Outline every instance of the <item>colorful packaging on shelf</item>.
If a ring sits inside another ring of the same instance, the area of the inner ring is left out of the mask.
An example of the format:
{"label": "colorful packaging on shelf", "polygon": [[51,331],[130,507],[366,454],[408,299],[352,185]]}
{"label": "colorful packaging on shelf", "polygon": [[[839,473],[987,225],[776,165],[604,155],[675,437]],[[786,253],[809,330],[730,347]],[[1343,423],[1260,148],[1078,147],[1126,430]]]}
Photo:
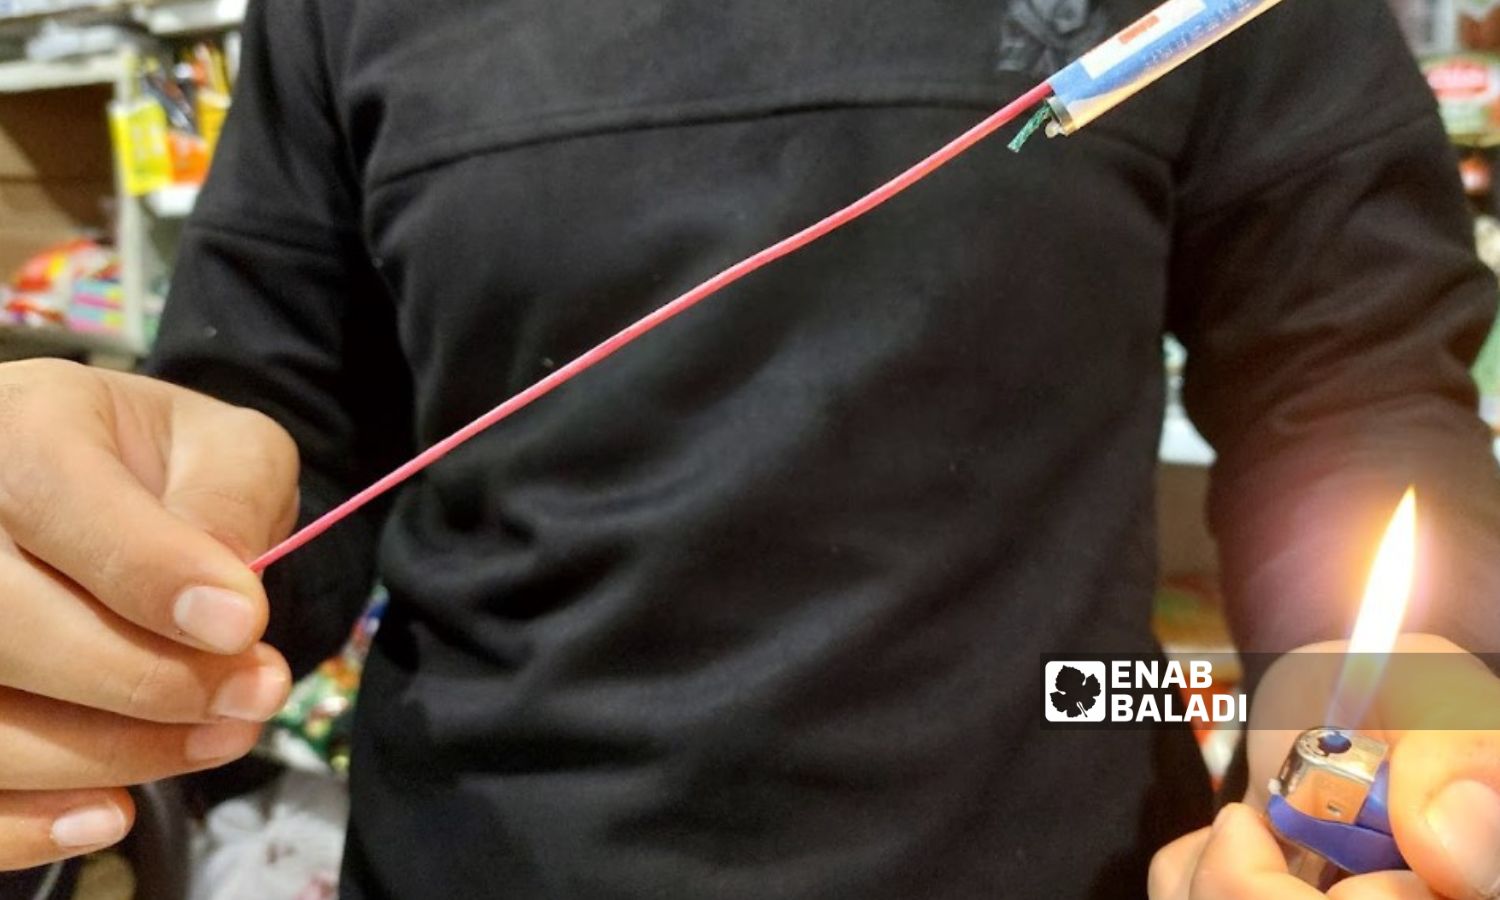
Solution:
{"label": "colorful packaging on shelf", "polygon": [[[365,660],[389,599],[383,590],[377,592],[340,655],[325,662],[295,686],[285,706],[272,723],[278,733],[268,742],[273,754],[298,767],[312,767],[302,763],[310,751],[318,765],[341,774],[347,771],[349,760],[349,738],[353,712]],[[295,739],[295,747],[287,747],[286,736]]]}
{"label": "colorful packaging on shelf", "polygon": [[48,249],[31,258],[8,285],[4,306],[6,317],[14,323],[32,326],[63,326],[84,332],[118,334],[124,330],[123,301],[119,279],[117,254],[90,239],[80,238]]}
{"label": "colorful packaging on shelf", "polygon": [[1487,151],[1475,149],[1465,154],[1460,161],[1460,177],[1466,194],[1474,205],[1482,210],[1489,205],[1494,189],[1494,167]]}
{"label": "colorful packaging on shelf", "polygon": [[123,288],[116,273],[102,272],[94,276],[80,278],[74,283],[68,313],[67,322],[68,328],[76,332],[119,335],[125,331],[125,322]]}
{"label": "colorful packaging on shelf", "polygon": [[1454,142],[1470,146],[1489,146],[1500,144],[1500,56],[1474,52],[1433,57],[1424,64],[1423,70],[1437,98],[1446,129]]}
{"label": "colorful packaging on shelf", "polygon": [[21,324],[34,325],[60,324],[65,320],[72,273],[70,262],[71,244],[50,249],[30,258],[11,281],[6,310]]}
{"label": "colorful packaging on shelf", "polygon": [[206,89],[199,92],[196,98],[199,126],[207,146],[210,157],[216,147],[225,122],[230,104],[230,98],[225,94]]}
{"label": "colorful packaging on shelf", "polygon": [[110,104],[111,133],[122,184],[128,195],[142,196],[176,185],[197,185],[203,182],[229,107],[232,78],[225,51],[217,42],[203,40],[174,52],[144,56],[137,61],[130,96]]}
{"label": "colorful packaging on shelf", "polygon": [[172,158],[168,144],[168,128],[166,114],[162,107],[151,99],[140,98],[135,100],[111,103],[109,107],[109,122],[121,184],[127,194],[138,197],[172,185]]}

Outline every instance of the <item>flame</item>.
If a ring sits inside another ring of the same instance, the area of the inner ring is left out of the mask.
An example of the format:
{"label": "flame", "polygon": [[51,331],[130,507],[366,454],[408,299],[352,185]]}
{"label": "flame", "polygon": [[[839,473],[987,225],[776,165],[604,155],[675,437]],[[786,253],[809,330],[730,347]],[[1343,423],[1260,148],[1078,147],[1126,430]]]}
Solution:
{"label": "flame", "polygon": [[1349,644],[1349,653],[1390,653],[1403,626],[1414,583],[1416,535],[1416,494],[1414,488],[1409,488],[1398,506],[1382,540],[1371,571],[1359,614]]}
{"label": "flame", "polygon": [[1342,728],[1357,728],[1374,700],[1390,654],[1402,630],[1414,583],[1416,544],[1416,492],[1410,487],[1398,506],[1382,540],[1373,565],[1340,676],[1325,721],[1329,725]]}

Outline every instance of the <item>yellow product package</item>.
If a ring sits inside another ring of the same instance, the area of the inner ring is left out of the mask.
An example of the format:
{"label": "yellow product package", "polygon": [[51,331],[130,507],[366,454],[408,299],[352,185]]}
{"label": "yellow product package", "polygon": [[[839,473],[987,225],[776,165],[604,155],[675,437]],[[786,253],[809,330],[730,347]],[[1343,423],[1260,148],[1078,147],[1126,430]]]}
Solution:
{"label": "yellow product package", "polygon": [[203,89],[198,92],[196,100],[196,109],[200,131],[208,146],[211,155],[216,145],[229,109],[230,99],[227,95],[212,89]]}
{"label": "yellow product package", "polygon": [[155,100],[143,99],[111,103],[109,109],[110,129],[122,188],[129,196],[141,196],[172,184],[172,166],[167,137],[168,126],[165,110]]}

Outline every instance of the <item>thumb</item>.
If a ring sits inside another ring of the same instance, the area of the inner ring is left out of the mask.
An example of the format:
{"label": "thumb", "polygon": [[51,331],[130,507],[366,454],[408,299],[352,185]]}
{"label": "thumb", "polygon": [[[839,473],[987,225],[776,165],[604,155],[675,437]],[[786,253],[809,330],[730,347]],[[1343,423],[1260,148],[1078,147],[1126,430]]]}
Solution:
{"label": "thumb", "polygon": [[[1427,699],[1424,712],[1410,719],[1420,730],[1392,731],[1390,811],[1397,842],[1412,869],[1439,892],[1456,900],[1490,900],[1500,896],[1500,732],[1492,721],[1500,707],[1500,682],[1479,660],[1465,654],[1449,654],[1422,660],[1423,673],[1391,679],[1405,690],[1418,689]],[[1414,710],[1417,697],[1402,706]]]}
{"label": "thumb", "polygon": [[1414,871],[1444,895],[1461,900],[1490,900],[1500,895],[1500,732],[1416,732],[1408,734],[1393,752],[1391,770],[1392,822],[1401,850]]}
{"label": "thumb", "polygon": [[289,533],[298,515],[298,453],[289,435],[271,419],[251,410],[225,405],[186,391],[175,397],[170,449],[161,500],[166,509],[217,539],[248,563]]}

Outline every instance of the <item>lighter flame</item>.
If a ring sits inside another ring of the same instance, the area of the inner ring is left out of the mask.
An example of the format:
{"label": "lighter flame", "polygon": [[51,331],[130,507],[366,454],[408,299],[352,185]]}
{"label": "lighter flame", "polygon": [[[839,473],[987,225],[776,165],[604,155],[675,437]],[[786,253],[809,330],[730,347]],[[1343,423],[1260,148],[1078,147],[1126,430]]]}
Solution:
{"label": "lighter flame", "polygon": [[1383,538],[1368,580],[1360,611],[1348,648],[1349,653],[1389,653],[1395,645],[1403,625],[1414,582],[1416,531],[1416,496],[1414,488],[1410,488],[1401,501]]}
{"label": "lighter flame", "polygon": [[1378,691],[1389,655],[1394,648],[1403,626],[1414,583],[1416,540],[1416,497],[1414,488],[1408,490],[1400,503],[1382,540],[1373,565],[1340,676],[1325,722],[1335,727],[1354,728],[1363,720]]}

